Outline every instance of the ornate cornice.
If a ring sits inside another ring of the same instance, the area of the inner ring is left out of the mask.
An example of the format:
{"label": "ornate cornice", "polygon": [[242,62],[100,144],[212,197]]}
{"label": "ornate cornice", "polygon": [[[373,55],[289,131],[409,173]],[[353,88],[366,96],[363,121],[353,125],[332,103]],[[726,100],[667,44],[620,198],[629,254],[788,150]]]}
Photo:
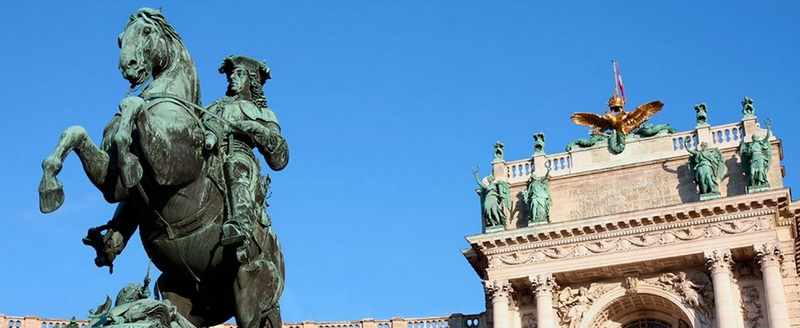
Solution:
{"label": "ornate cornice", "polygon": [[707,223],[701,225],[697,222],[670,225],[674,228],[664,230],[644,229],[638,234],[633,234],[620,237],[613,237],[582,242],[527,249],[504,253],[495,252],[488,256],[488,268],[495,268],[554,260],[581,257],[630,250],[718,237],[728,235],[735,235],[772,229],[772,220],[764,217],[759,217],[735,220],[727,220],[721,216],[715,219],[703,220]]}
{"label": "ornate cornice", "polygon": [[[774,216],[789,205],[788,189],[780,189],[761,193],[756,200],[752,194],[721,198],[717,200],[682,204],[672,207],[671,212],[665,213],[663,208],[640,211],[634,217],[632,213],[589,219],[561,222],[527,228],[515,229],[497,233],[468,236],[467,240],[472,244],[473,248],[487,256],[494,254],[547,247],[571,243],[577,243],[668,229],[760,216]],[[788,220],[780,220],[776,223],[792,222]]]}

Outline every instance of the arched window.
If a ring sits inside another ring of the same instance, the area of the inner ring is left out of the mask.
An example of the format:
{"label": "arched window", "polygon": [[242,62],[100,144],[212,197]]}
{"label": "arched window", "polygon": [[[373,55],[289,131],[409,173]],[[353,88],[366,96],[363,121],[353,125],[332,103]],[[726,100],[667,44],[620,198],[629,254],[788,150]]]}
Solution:
{"label": "arched window", "polygon": [[663,321],[655,319],[640,319],[629,323],[623,326],[625,328],[672,328],[671,325]]}

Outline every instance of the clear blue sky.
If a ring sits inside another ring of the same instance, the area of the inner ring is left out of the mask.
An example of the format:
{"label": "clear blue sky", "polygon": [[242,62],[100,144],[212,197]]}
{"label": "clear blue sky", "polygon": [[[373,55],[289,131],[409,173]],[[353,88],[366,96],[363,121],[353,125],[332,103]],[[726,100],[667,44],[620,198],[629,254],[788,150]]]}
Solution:
{"label": "clear blue sky", "polygon": [[487,174],[495,140],[505,142],[507,159],[523,159],[533,152],[532,132],[547,134],[547,153],[561,153],[566,143],[587,133],[568,119],[574,111],[601,112],[613,89],[611,59],[619,60],[630,107],[659,98],[667,105],[650,122],[672,124],[682,132],[695,127],[693,104],[707,102],[711,125],[739,121],[743,96],[753,97],[759,118],[772,117],[776,136],[783,139],[787,186],[798,185],[798,99],[800,88],[800,5],[795,1],[728,1],[715,3],[692,1],[557,2],[553,1],[251,1],[234,8],[222,2],[105,2],[66,2],[4,1],[0,16],[2,39],[0,89],[4,149],[0,169],[2,189],[0,314],[57,317],[81,316],[128,283],[141,281],[148,261],[136,237],[117,261],[114,275],[93,266],[93,251],[79,242],[88,227],[105,223],[114,210],[90,184],[73,154],[61,174],[67,203],[54,214],[39,214],[37,190],[41,160],[52,150],[62,130],[71,125],[84,125],[97,142],[128,86],[118,73],[116,40],[130,14],[141,6],[160,7],[183,38],[198,67],[205,105],[224,94],[226,79],[215,71],[224,56],[237,53],[267,60],[274,74],[264,90],[280,120],[293,156],[286,170],[274,173],[270,212],[286,257],[287,281],[282,300],[284,321],[434,316],[483,311],[484,299],[481,282],[459,251],[469,246],[462,237],[480,232],[479,202],[469,167],[480,165]]}

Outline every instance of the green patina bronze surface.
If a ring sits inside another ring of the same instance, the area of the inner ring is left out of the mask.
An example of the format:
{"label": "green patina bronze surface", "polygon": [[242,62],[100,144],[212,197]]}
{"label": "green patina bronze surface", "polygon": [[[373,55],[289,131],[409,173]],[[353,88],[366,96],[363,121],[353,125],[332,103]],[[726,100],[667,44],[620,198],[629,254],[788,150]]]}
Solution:
{"label": "green patina bronze surface", "polygon": [[742,104],[742,110],[743,118],[747,118],[754,117],[755,113],[754,102],[750,97],[744,97],[744,98],[741,104]]}
{"label": "green patina bronze surface", "polygon": [[195,326],[179,313],[178,308],[172,305],[169,300],[163,300],[149,299],[150,293],[149,285],[150,281],[149,268],[142,284],[131,283],[119,291],[112,306],[111,298],[107,296],[106,301],[95,309],[89,311],[89,327],[102,327],[125,328],[133,327],[148,328],[160,328],[164,327],[179,328],[194,328]]}
{"label": "green patina bronze surface", "polygon": [[589,138],[579,138],[574,140],[567,144],[565,151],[569,152],[576,148],[587,148],[592,147],[599,143],[608,139],[608,135],[601,133],[593,133],[595,130],[591,130]]}
{"label": "green patina bronze surface", "polygon": [[494,145],[494,157],[493,161],[503,161],[504,159],[504,144],[500,141],[496,141]]}
{"label": "green patina bronze surface", "polygon": [[649,123],[645,123],[637,129],[634,133],[636,135],[643,138],[651,137],[657,135],[661,133],[670,134],[674,134],[677,130],[669,124],[660,124],[654,125]]}
{"label": "green patina bronze surface", "polygon": [[610,136],[608,140],[609,149],[615,154],[619,154],[623,152],[625,148],[626,144],[627,136],[620,132],[616,131],[612,131]]}
{"label": "green patina bronze surface", "polygon": [[534,144],[534,155],[544,154],[545,146],[545,134],[542,132],[537,133],[533,134]]}
{"label": "green patina bronze surface", "polygon": [[769,139],[771,135],[771,120],[766,120],[767,132],[763,138],[759,138],[758,135],[752,135],[751,142],[745,142],[743,138],[739,148],[739,153],[744,171],[747,178],[747,182],[748,192],[759,191],[769,189],[768,173],[771,166],[772,149]]}
{"label": "green patina bronze surface", "polygon": [[532,174],[527,183],[526,189],[520,192],[522,194],[524,203],[528,205],[529,211],[529,225],[550,222],[550,208],[552,204],[550,188],[548,181],[552,165],[550,161],[547,161],[545,165],[547,170],[544,176],[540,178],[537,178],[536,174]]}
{"label": "green patina bronze surface", "polygon": [[707,117],[708,113],[707,111],[707,107],[705,103],[701,103],[696,105],[695,104],[694,108],[696,112],[696,122],[698,127],[704,126],[708,126]]}
{"label": "green patina bronze surface", "polygon": [[705,142],[701,143],[699,151],[690,149],[691,139],[687,138],[685,141],[685,149],[690,153],[689,163],[693,178],[697,185],[702,199],[704,195],[720,195],[718,190],[719,182],[725,174],[725,165],[723,157],[719,149],[708,149]]}
{"label": "green patina bronze surface", "polygon": [[75,125],[64,131],[55,149],[42,163],[43,175],[39,188],[41,211],[47,213],[58,209],[64,202],[63,188],[57,177],[68,154],[73,151],[78,155],[89,178],[109,202],[119,204],[113,218],[106,224],[90,229],[83,242],[96,250],[95,265],[113,267],[113,262],[138,227],[148,255],[163,274],[158,279],[159,293],[168,303],[154,303],[138,294],[119,301],[131,307],[105,316],[107,325],[129,324],[137,320],[147,321],[150,315],[169,313],[163,324],[206,326],[221,324],[233,316],[241,328],[282,327],[279,299],[284,287],[284,264],[282,252],[266,211],[265,195],[269,186],[269,178],[260,176],[260,161],[252,154],[255,147],[273,170],[282,170],[290,157],[276,117],[267,106],[262,87],[270,75],[265,64],[243,56],[226,57],[219,71],[228,77],[229,86],[226,95],[206,109],[200,106],[200,87],[194,63],[176,31],[158,10],[142,8],[131,16],[119,38],[119,69],[133,90],[152,79],[139,95],[124,98],[106,127],[99,147],[92,142],[84,128]]}
{"label": "green patina bronze surface", "polygon": [[487,228],[494,227],[503,227],[507,228],[508,224],[508,218],[506,213],[506,209],[510,210],[511,206],[510,201],[510,189],[509,184],[505,181],[497,180],[493,174],[489,174],[482,182],[478,176],[478,169],[472,169],[476,181],[480,187],[481,210]]}

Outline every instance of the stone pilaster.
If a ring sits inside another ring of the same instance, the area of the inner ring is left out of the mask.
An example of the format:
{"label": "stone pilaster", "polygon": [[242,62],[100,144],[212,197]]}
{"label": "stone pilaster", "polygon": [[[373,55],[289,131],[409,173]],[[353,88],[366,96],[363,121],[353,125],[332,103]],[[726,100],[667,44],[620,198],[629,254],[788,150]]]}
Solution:
{"label": "stone pilaster", "polygon": [[781,269],[781,264],[783,260],[783,256],[779,242],[770,242],[772,243],[757,244],[753,246],[756,254],[756,258],[761,266],[763,278],[765,296],[767,305],[767,312],[769,320],[769,326],[778,328],[789,327],[789,319]]}
{"label": "stone pilaster", "polygon": [[556,327],[554,318],[552,293],[556,287],[555,279],[551,273],[544,274],[532,275],[529,278],[531,286],[535,293],[537,316],[537,328],[552,328]]}
{"label": "stone pilaster", "polygon": [[509,311],[509,300],[514,294],[513,288],[508,280],[492,280],[490,281],[484,281],[484,285],[485,291],[491,300],[492,304],[493,318],[493,328],[510,328]]}
{"label": "stone pilaster", "polygon": [[733,263],[730,249],[719,249],[704,252],[704,256],[711,275],[714,292],[715,307],[715,311],[718,327],[741,327],[742,323],[741,314],[734,302],[731,270]]}

